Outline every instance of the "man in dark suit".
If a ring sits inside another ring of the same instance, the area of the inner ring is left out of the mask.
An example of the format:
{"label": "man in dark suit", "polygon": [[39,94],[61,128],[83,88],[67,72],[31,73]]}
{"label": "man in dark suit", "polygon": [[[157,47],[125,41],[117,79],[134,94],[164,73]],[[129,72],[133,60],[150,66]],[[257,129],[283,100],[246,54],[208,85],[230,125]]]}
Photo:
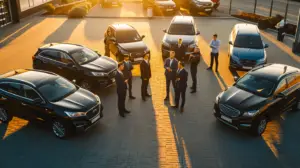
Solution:
{"label": "man in dark suit", "polygon": [[195,93],[196,92],[197,84],[197,68],[200,61],[200,57],[201,55],[200,51],[198,47],[195,47],[194,52],[190,54],[189,60],[190,64],[190,68],[191,76],[193,83],[191,89],[191,93]]}
{"label": "man in dark suit", "polygon": [[186,47],[182,44],[182,40],[180,37],[178,40],[178,44],[175,46],[173,50],[175,51],[175,56],[178,61],[184,61],[185,57],[185,55]]}
{"label": "man in dark suit", "polygon": [[130,113],[130,111],[126,110],[125,105],[126,96],[127,88],[127,83],[129,81],[125,79],[122,71],[124,70],[124,66],[123,62],[118,64],[118,69],[117,73],[115,77],[117,87],[118,101],[118,106],[119,114],[121,117],[125,117],[124,113]]}
{"label": "man in dark suit", "polygon": [[145,102],[146,98],[146,97],[150,97],[151,96],[147,91],[148,86],[149,82],[149,80],[151,77],[151,69],[149,59],[149,54],[147,54],[144,56],[144,60],[140,63],[140,68],[142,83],[141,90],[142,98]]}
{"label": "man in dark suit", "polygon": [[175,57],[175,53],[174,51],[170,51],[170,57],[166,59],[164,64],[166,80],[166,96],[165,101],[169,100],[170,83],[172,83],[174,89],[175,87],[176,74],[178,67],[178,62],[176,58]]}
{"label": "man in dark suit", "polygon": [[188,72],[184,69],[184,63],[179,61],[178,65],[178,69],[176,75],[176,81],[175,98],[175,104],[174,108],[178,108],[179,106],[179,101],[181,97],[182,101],[180,108],[180,111],[183,112],[183,110],[185,103],[185,96],[187,85],[188,76]]}
{"label": "man in dark suit", "polygon": [[130,56],[126,55],[124,57],[124,68],[123,72],[125,79],[127,79],[128,80],[127,85],[128,83],[129,98],[131,99],[135,99],[135,98],[132,94],[132,74],[133,66],[130,60],[129,61],[129,57]]}

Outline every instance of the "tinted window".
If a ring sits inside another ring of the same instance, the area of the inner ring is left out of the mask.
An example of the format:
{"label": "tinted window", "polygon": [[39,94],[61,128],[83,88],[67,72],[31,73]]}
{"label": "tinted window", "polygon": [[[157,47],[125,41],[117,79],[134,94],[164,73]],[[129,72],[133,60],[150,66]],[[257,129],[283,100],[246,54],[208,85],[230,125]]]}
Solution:
{"label": "tinted window", "polygon": [[234,47],[245,48],[258,49],[262,49],[264,48],[263,45],[262,41],[260,36],[254,35],[256,36],[252,35],[254,36],[248,35],[237,35],[234,43]]}
{"label": "tinted window", "polygon": [[75,61],[76,62],[80,65],[85,64],[92,61],[97,60],[95,59],[99,58],[99,55],[95,52],[87,48],[84,48],[81,50],[76,51],[71,54],[72,57]]}
{"label": "tinted window", "polygon": [[40,98],[40,97],[35,90],[34,91],[31,87],[24,85],[23,88],[23,97],[33,100]]}
{"label": "tinted window", "polygon": [[4,83],[3,85],[2,83],[0,87],[2,87],[0,88],[12,94],[14,94],[20,96],[21,96],[21,86],[20,84],[12,83]]}
{"label": "tinted window", "polygon": [[38,89],[41,94],[48,100],[52,102],[58,101],[64,98],[73,93],[77,90],[76,86],[67,80],[63,78],[60,77],[41,85]]}
{"label": "tinted window", "polygon": [[117,31],[116,35],[117,41],[117,42],[121,43],[125,43],[134,42],[140,41],[142,40],[140,36],[136,30],[130,30],[126,31]]}
{"label": "tinted window", "polygon": [[49,58],[57,61],[61,61],[61,59],[60,52],[55,51],[51,51],[47,50],[49,51],[45,51],[40,54],[42,55]]}
{"label": "tinted window", "polygon": [[284,80],[281,80],[277,86],[276,91],[275,89],[275,94],[283,92],[287,87],[287,84],[286,79],[282,79]]}
{"label": "tinted window", "polygon": [[275,83],[264,78],[248,74],[247,74],[237,82],[235,86],[241,89],[252,93],[260,96],[267,97],[271,95],[274,89],[276,84]]}
{"label": "tinted window", "polygon": [[179,35],[195,35],[195,33],[194,26],[191,24],[171,24],[171,25],[168,31],[168,34]]}
{"label": "tinted window", "polygon": [[73,63],[72,59],[66,54],[64,53],[60,53],[61,58],[61,62],[62,62],[66,64],[71,63]]}

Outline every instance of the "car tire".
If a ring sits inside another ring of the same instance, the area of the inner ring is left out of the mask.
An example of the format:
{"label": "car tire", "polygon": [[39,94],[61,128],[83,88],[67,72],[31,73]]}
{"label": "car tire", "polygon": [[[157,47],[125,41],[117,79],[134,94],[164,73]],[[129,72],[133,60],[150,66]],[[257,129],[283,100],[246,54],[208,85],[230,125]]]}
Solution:
{"label": "car tire", "polygon": [[255,136],[261,136],[264,132],[266,128],[268,121],[266,117],[261,117],[255,121],[253,126],[252,129],[252,134]]}
{"label": "car tire", "polygon": [[72,131],[71,132],[71,127],[66,124],[66,122],[64,122],[61,120],[54,120],[52,123],[52,131],[56,137],[61,138],[59,139],[64,139],[70,136]]}
{"label": "car tire", "polygon": [[0,123],[7,123],[12,120],[12,116],[10,116],[7,110],[2,106],[0,106]]}
{"label": "car tire", "polygon": [[92,89],[92,85],[89,81],[85,80],[82,80],[79,85],[81,88],[91,91]]}

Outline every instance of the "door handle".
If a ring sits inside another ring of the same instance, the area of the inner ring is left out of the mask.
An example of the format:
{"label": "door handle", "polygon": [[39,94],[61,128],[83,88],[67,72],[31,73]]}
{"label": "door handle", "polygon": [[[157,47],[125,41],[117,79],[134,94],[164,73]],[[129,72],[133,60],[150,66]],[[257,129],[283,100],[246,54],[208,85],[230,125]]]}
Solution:
{"label": "door handle", "polygon": [[2,100],[7,100],[7,98],[5,97],[1,97]]}
{"label": "door handle", "polygon": [[27,104],[23,103],[20,104],[23,106],[27,106]]}

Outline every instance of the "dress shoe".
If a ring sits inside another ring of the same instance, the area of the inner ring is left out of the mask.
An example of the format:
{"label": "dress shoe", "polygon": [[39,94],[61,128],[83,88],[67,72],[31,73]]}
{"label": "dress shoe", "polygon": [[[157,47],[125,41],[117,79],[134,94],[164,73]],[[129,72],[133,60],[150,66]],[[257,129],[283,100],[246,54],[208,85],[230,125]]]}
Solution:
{"label": "dress shoe", "polygon": [[191,90],[194,90],[194,87],[190,87]]}
{"label": "dress shoe", "polygon": [[183,107],[181,108],[180,109],[181,114],[183,111],[184,113],[184,108]]}
{"label": "dress shoe", "polygon": [[144,101],[146,101],[146,98],[144,97],[141,99]]}
{"label": "dress shoe", "polygon": [[196,93],[196,90],[193,90],[189,93]]}
{"label": "dress shoe", "polygon": [[169,100],[169,97],[167,97],[164,99],[165,101]]}
{"label": "dress shoe", "polygon": [[126,113],[132,113],[128,110],[123,111]]}
{"label": "dress shoe", "polygon": [[216,73],[218,73],[218,70],[215,70]]}
{"label": "dress shoe", "polygon": [[211,69],[213,68],[209,67],[205,70],[213,70]]}
{"label": "dress shoe", "polygon": [[178,107],[178,105],[173,106],[171,107],[177,109]]}
{"label": "dress shoe", "polygon": [[146,94],[147,97],[151,97],[153,95],[149,94]]}
{"label": "dress shoe", "polygon": [[133,96],[129,96],[130,99],[135,99],[137,98]]}
{"label": "dress shoe", "polygon": [[123,114],[118,114],[122,117],[125,118],[125,115]]}

